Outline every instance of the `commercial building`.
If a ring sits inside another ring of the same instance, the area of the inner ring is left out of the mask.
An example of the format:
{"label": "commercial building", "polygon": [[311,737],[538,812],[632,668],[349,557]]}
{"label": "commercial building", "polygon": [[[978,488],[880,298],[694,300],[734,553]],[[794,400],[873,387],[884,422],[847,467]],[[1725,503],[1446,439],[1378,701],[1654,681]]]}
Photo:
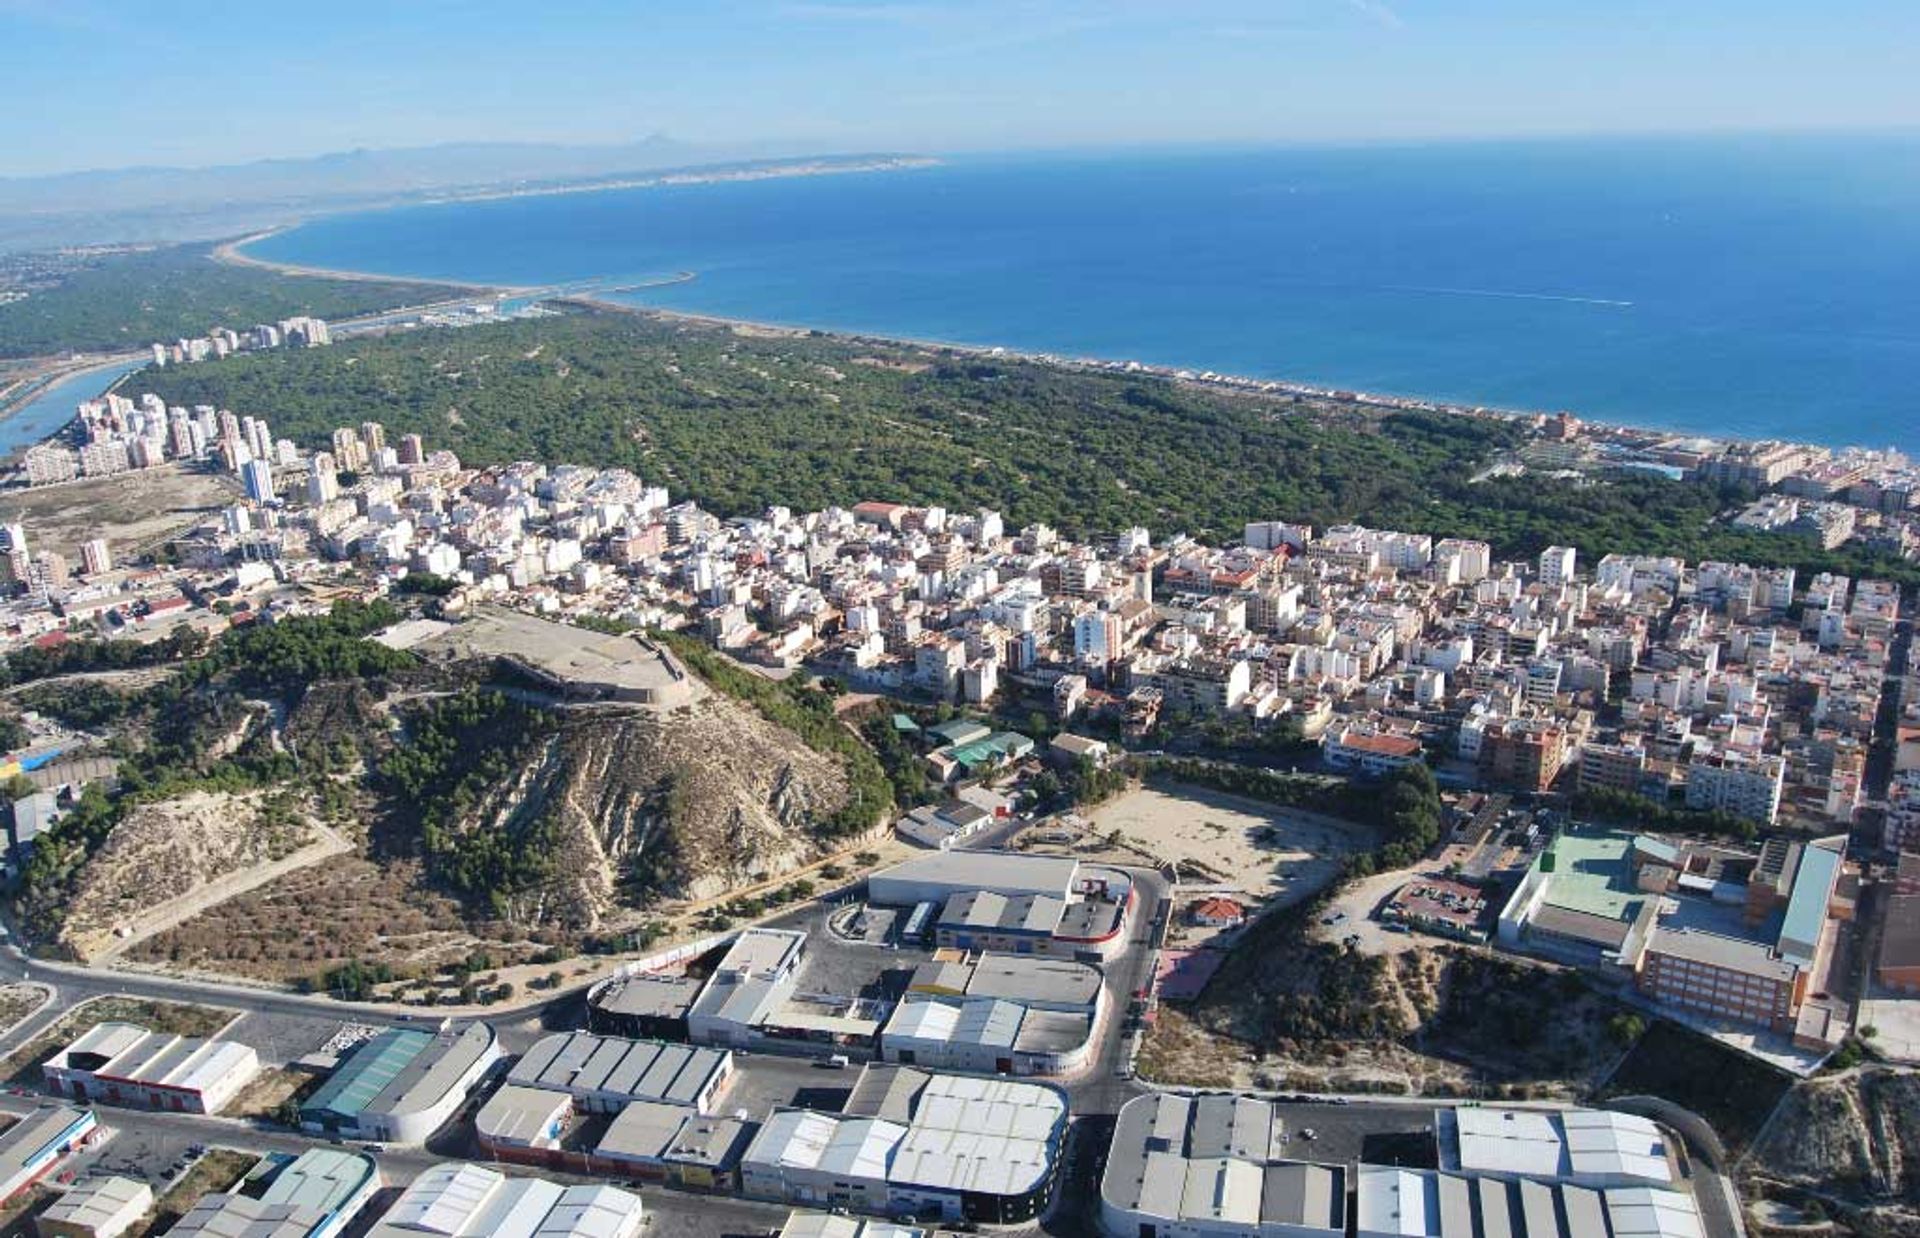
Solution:
{"label": "commercial building", "polygon": [[433,1032],[411,1029],[386,1030],[355,1046],[300,1109],[301,1127],[308,1131],[378,1142],[421,1143],[455,1114],[470,1090],[501,1055],[492,1028],[483,1022]]}
{"label": "commercial building", "polygon": [[37,1238],[117,1238],[143,1219],[154,1202],[153,1191],[147,1183],[115,1176],[87,1178],[56,1198],[33,1222]]}
{"label": "commercial building", "polygon": [[635,1101],[665,1102],[700,1112],[710,1112],[733,1073],[732,1053],[704,1047],[576,1033],[556,1033],[539,1040],[511,1067],[506,1081],[515,1087],[565,1093],[582,1113],[617,1113]]}
{"label": "commercial building", "polygon": [[1036,1010],[1054,1010],[1075,1013],[1095,1013],[1103,1000],[1103,973],[1098,967],[1082,962],[1044,957],[983,953],[956,957],[944,954],[919,965],[908,980],[908,995],[1006,999]]}
{"label": "commercial building", "polygon": [[1490,1177],[1536,1179],[1588,1187],[1671,1186],[1679,1176],[1666,1134],[1651,1119],[1615,1111],[1582,1109],[1544,1110],[1462,1107],[1436,1110],[1434,1125],[1441,1169]]}
{"label": "commercial building", "polygon": [[918,857],[873,874],[868,881],[867,901],[878,905],[909,907],[925,902],[943,904],[956,895],[987,890],[1005,897],[1046,896],[1065,902],[1073,895],[1081,865],[1075,859],[992,852],[945,852]]}
{"label": "commercial building", "polygon": [[231,1041],[191,1039],[119,1022],[106,1022],[95,1026],[43,1063],[42,1073],[50,1092],[79,1101],[206,1114],[216,1113],[259,1073],[259,1061],[253,1048]]}
{"label": "commercial building", "polygon": [[1879,952],[1876,962],[1876,977],[1881,985],[1906,993],[1920,992],[1920,894],[1897,894],[1886,900]]}
{"label": "commercial building", "polygon": [[874,1065],[864,1069],[840,1115],[801,1109],[777,1109],[756,1135],[741,1162],[741,1190],[750,1197],[900,1216],[908,1215],[1002,1224],[1030,1220],[1043,1212],[1053,1186],[1068,1113],[1065,1095],[1053,1087],[1025,1082],[929,1073],[903,1067]]}
{"label": "commercial building", "polygon": [[590,989],[588,997],[588,1029],[596,1033],[639,1039],[682,1041],[689,1039],[688,1015],[707,981],[703,978],[671,973],[637,972],[613,976]]}
{"label": "commercial building", "polygon": [[37,1108],[0,1133],[0,1204],[6,1203],[46,1175],[62,1157],[91,1140],[98,1129],[97,1116],[91,1108],[84,1109],[64,1104],[48,1104]]}
{"label": "commercial building", "polygon": [[765,1021],[794,993],[798,967],[804,955],[806,934],[796,931],[755,927],[748,929],[735,939],[686,1014],[688,1038],[696,1043],[724,1046],[744,1046],[755,1042]]}
{"label": "commercial building", "polygon": [[1518,1180],[1361,1164],[1356,1177],[1354,1238],[1511,1238],[1522,1233],[1528,1238],[1704,1238],[1705,1232],[1694,1198],[1684,1191],[1639,1187],[1600,1189],[1526,1179]]}
{"label": "commercial building", "polygon": [[315,1148],[296,1157],[272,1154],[234,1192],[207,1194],[167,1233],[172,1238],[330,1238],[343,1232],[379,1188],[378,1170],[371,1157],[330,1148]]}
{"label": "commercial building", "polygon": [[419,1176],[368,1233],[366,1238],[411,1238],[420,1234],[441,1238],[637,1238],[645,1220],[640,1196],[606,1185],[563,1186],[542,1179],[509,1177],[492,1169],[466,1162],[436,1165]]}
{"label": "commercial building", "polygon": [[478,1142],[484,1151],[498,1159],[528,1163],[547,1163],[547,1153],[558,1151],[573,1114],[573,1098],[564,1092],[509,1083],[501,1085],[476,1112],[474,1120]]}
{"label": "commercial building", "polygon": [[1092,1049],[1093,1013],[1034,1009],[1014,1001],[997,998],[947,998],[924,996],[900,1002],[879,1036],[881,1058],[902,1065],[990,1074],[1035,1075],[1066,1073],[1083,1066]]}
{"label": "commercial building", "polygon": [[918,1227],[877,1219],[802,1210],[794,1210],[774,1238],[929,1238],[930,1231]]}
{"label": "commercial building", "polygon": [[1338,1238],[1346,1233],[1347,1189],[1345,1167],[1289,1160],[1276,1156],[1282,1138],[1281,1121],[1268,1101],[1222,1094],[1191,1097],[1157,1093],[1132,1099],[1121,1111],[1100,1186],[1100,1224],[1109,1238]]}
{"label": "commercial building", "polygon": [[758,1126],[738,1118],[707,1115],[664,1103],[637,1101],[623,1109],[611,1122],[590,1155],[588,1165],[592,1170],[652,1182],[664,1182],[686,1189],[716,1191],[737,1189],[739,1181],[739,1164]]}

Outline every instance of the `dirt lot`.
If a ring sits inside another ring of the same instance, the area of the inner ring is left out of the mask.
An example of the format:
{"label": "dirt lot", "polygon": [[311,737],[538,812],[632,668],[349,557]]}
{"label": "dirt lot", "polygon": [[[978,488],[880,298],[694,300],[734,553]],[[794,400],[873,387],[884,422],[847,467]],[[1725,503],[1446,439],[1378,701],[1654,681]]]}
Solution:
{"label": "dirt lot", "polygon": [[303,1099],[318,1087],[322,1077],[311,1073],[275,1067],[264,1068],[222,1111],[229,1117],[275,1119],[285,1102]]}
{"label": "dirt lot", "polygon": [[137,552],[212,514],[237,497],[239,489],[230,478],[170,464],[155,469],[13,492],[0,497],[0,522],[20,520],[26,524],[31,545],[56,550],[77,564],[81,544],[94,537],[106,537],[117,561],[133,559]]}
{"label": "dirt lot", "polygon": [[11,1084],[37,1089],[41,1084],[40,1062],[85,1032],[101,1022],[121,1021],[182,1036],[211,1037],[238,1017],[238,1011],[208,1006],[109,996],[76,1006],[40,1036],[21,1047],[0,1063],[0,1078]]}
{"label": "dirt lot", "polygon": [[1287,906],[1321,889],[1337,876],[1346,857],[1374,844],[1369,828],[1330,817],[1184,785],[1175,791],[1143,786],[1098,807],[1091,815],[1091,827],[1097,835],[1119,832],[1124,842],[1182,867],[1183,880],[1195,885],[1212,885],[1239,891],[1246,899],[1272,906]]}
{"label": "dirt lot", "polygon": [[164,1234],[205,1195],[230,1189],[259,1161],[257,1154],[225,1148],[213,1148],[198,1160],[176,1184],[157,1201],[152,1212],[130,1231],[130,1235]]}
{"label": "dirt lot", "polygon": [[48,991],[36,984],[0,984],[0,1032],[11,1028],[18,1022],[39,1008],[46,999]]}

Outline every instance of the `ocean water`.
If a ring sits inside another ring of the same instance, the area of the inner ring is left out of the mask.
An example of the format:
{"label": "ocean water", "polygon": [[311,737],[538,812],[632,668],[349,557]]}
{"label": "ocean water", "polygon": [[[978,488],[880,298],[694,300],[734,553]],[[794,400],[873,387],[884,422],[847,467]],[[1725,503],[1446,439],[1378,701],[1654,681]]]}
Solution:
{"label": "ocean water", "polygon": [[50,385],[31,400],[19,406],[0,420],[0,456],[35,444],[58,431],[74,418],[78,403],[100,396],[124,375],[143,367],[145,361],[135,361],[82,373]]}
{"label": "ocean water", "polygon": [[1603,140],[964,158],[921,170],[614,191],[406,208],[321,219],[253,246],[261,258],[390,274],[536,285],[594,279],[624,284],[692,270],[693,281],[624,295],[637,304],[788,324],[1156,363],[1521,409],[1569,410],[1599,419],[1726,435],[1920,448],[1920,137]]}

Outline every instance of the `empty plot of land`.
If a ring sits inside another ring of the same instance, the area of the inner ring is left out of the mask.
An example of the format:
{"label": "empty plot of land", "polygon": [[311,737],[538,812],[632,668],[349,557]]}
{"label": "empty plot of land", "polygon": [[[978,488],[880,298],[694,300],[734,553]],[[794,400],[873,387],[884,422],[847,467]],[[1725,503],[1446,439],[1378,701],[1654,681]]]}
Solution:
{"label": "empty plot of land", "polygon": [[133,554],[214,513],[235,498],[238,489],[230,479],[214,473],[195,471],[175,463],[150,469],[7,493],[0,501],[0,520],[24,522],[32,546],[55,550],[77,562],[81,544],[94,537],[105,538],[113,548],[116,560],[133,558]]}
{"label": "empty plot of land", "polygon": [[1096,833],[1120,832],[1128,842],[1181,867],[1184,880],[1193,885],[1215,885],[1276,906],[1288,905],[1317,891],[1335,878],[1347,856],[1372,845],[1370,828],[1317,814],[1184,785],[1170,790],[1144,786],[1100,806],[1091,816]]}

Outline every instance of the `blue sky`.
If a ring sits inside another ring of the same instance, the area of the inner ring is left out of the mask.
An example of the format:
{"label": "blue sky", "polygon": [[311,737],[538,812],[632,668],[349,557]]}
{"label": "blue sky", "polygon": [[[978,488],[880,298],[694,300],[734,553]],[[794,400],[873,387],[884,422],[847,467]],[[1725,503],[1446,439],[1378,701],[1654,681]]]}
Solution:
{"label": "blue sky", "polygon": [[1915,0],[917,0],[388,0],[364,2],[0,0],[0,176],[144,163],[196,165],[346,149],[494,139],[605,142],[661,132],[688,142],[770,142],[821,150],[886,149],[945,151],[1174,142],[1329,141],[1554,133],[1916,127],[1920,116],[1920,3]]}

